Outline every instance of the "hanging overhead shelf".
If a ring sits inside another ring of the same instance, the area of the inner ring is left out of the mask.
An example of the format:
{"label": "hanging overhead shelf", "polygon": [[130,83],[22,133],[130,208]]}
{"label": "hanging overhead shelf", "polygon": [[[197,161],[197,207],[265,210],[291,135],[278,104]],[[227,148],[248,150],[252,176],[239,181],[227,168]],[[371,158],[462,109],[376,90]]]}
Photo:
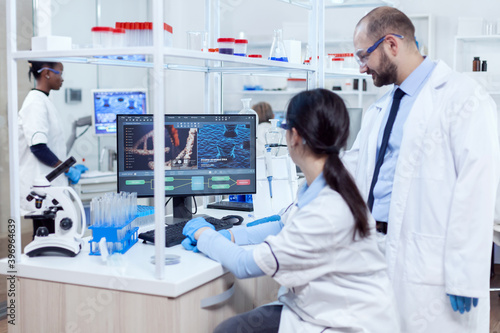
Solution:
{"label": "hanging overhead shelf", "polygon": [[[237,73],[282,72],[286,73],[295,72],[311,72],[315,70],[311,66],[282,62],[220,54],[216,53],[205,53],[196,51],[173,48],[164,48],[164,68],[166,69],[202,72]],[[98,49],[82,49],[54,51],[20,51],[13,53],[13,58],[17,60],[34,60],[34,59],[72,63],[118,66],[152,68],[153,66],[152,57],[154,49],[151,47],[138,47],[136,48]],[[116,58],[124,54],[129,55],[143,55],[145,61],[135,61],[119,59]]]}

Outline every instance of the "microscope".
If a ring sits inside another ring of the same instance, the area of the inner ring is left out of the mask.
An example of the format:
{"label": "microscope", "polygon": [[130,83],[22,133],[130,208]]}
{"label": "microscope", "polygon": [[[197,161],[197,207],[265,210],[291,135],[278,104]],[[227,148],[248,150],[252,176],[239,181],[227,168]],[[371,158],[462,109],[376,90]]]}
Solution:
{"label": "microscope", "polygon": [[[82,238],[85,231],[85,224],[86,218],[84,209],[80,199],[74,190],[70,187],[51,187],[50,182],[60,175],[76,162],[75,157],[71,157],[61,164],[44,178],[40,178],[35,180],[30,192],[26,198],[29,203],[32,210],[23,217],[33,220],[33,241],[25,247],[24,252],[30,257],[46,255],[60,255],[74,257],[80,252],[83,244]],[[77,207],[80,211],[80,215],[78,214]]]}

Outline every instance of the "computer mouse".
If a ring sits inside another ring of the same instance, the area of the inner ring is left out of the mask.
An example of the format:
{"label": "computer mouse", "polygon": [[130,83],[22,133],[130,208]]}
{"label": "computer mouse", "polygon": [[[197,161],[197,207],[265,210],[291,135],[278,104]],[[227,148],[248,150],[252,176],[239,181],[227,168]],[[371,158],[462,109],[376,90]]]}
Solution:
{"label": "computer mouse", "polygon": [[231,222],[234,225],[239,225],[243,222],[244,218],[238,215],[228,215],[223,217],[222,216],[222,220]]}

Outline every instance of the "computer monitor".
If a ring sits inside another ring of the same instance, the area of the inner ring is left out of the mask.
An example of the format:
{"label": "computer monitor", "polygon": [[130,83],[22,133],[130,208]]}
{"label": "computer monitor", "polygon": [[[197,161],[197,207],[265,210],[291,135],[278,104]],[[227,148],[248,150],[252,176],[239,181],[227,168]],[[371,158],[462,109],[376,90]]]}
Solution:
{"label": "computer monitor", "polygon": [[[174,218],[186,219],[191,217],[191,196],[234,194],[256,194],[256,140],[255,115],[208,115],[204,114],[176,115],[165,115],[165,196],[174,198]],[[153,131],[153,115],[117,115],[117,146],[118,174],[117,183],[118,191],[137,192],[138,197],[152,197],[154,193],[154,154]]]}
{"label": "computer monitor", "polygon": [[116,114],[147,114],[147,95],[145,89],[112,89],[96,89],[92,90],[93,112],[92,117],[94,132],[97,135],[116,135]]}
{"label": "computer monitor", "polygon": [[279,120],[278,124],[285,122],[286,116],[286,111],[274,111],[274,119],[278,119]]}
{"label": "computer monitor", "polygon": [[361,128],[362,119],[363,113],[363,109],[361,108],[347,108],[347,109],[349,116],[350,124],[349,131],[349,135],[346,146],[346,150],[349,150],[352,146]]}

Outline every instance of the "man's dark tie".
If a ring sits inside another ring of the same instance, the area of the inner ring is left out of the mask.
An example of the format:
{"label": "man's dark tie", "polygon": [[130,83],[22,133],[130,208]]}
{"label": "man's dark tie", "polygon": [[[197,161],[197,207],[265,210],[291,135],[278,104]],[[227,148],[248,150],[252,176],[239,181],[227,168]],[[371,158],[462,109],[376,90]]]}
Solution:
{"label": "man's dark tie", "polygon": [[399,87],[394,94],[393,101],[388,119],[384,131],[381,145],[375,167],[373,178],[371,183],[370,190],[367,203],[370,211],[372,211],[374,200],[373,191],[379,175],[380,169],[383,163],[384,158],[388,144],[389,138],[394,124],[401,100],[405,94]]}

